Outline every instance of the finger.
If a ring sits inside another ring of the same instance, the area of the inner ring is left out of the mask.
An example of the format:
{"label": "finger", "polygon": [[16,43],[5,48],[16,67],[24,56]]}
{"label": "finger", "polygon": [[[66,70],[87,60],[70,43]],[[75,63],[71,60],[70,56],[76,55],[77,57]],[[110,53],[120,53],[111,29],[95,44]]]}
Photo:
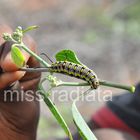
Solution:
{"label": "finger", "polygon": [[40,82],[40,77],[38,77],[31,80],[22,82],[20,82],[20,84],[24,91],[29,90],[36,90],[38,86],[39,80]]}
{"label": "finger", "polygon": [[20,77],[23,77],[25,73],[26,72],[17,71],[15,72],[7,72],[0,75],[0,89],[3,89],[11,84],[16,81],[20,79],[22,78]]}
{"label": "finger", "polygon": [[[40,80],[41,76],[41,72],[33,72],[35,73],[30,72],[26,72],[26,73],[20,80],[20,84],[23,88],[24,92],[26,90],[31,90],[29,89],[36,90],[38,86],[37,86]],[[29,67],[39,67],[40,65],[40,64],[34,57],[30,57],[29,61],[27,63]]]}
{"label": "finger", "polygon": [[[30,90],[28,89],[36,90],[38,84],[40,80],[41,74],[41,72],[33,72],[35,73],[30,72],[26,72],[26,73],[20,80],[20,84],[23,88],[25,90]],[[39,61],[38,61],[33,57],[31,56],[28,61],[27,64],[28,66],[33,68],[34,67],[39,67],[40,65]]]}
{"label": "finger", "polygon": [[[32,80],[33,79],[41,76],[41,72],[33,72],[35,73],[31,72],[26,72],[26,73],[23,78],[21,78],[20,82],[27,81],[28,80]],[[40,64],[34,57],[30,57],[27,63],[28,66],[32,68],[35,67],[39,67],[40,65]]]}
{"label": "finger", "polygon": [[[0,64],[3,70],[7,72],[7,71],[11,72],[9,71],[14,71],[18,70],[18,68],[14,63],[12,60],[11,55],[11,51],[10,53],[12,43],[10,42],[6,42],[4,45],[3,43],[4,47],[0,60]],[[24,42],[25,44],[31,51],[36,52],[36,47],[35,43],[31,37],[27,36],[24,38]],[[25,63],[27,63],[27,61],[28,61],[30,57],[29,53],[25,52],[27,51],[22,50],[22,54],[24,55],[25,59]]]}

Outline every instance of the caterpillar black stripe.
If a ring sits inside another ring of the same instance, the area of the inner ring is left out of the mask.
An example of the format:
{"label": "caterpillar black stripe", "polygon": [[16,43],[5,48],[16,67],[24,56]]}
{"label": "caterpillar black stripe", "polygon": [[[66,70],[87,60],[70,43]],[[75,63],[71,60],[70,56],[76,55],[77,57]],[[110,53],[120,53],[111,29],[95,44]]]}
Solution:
{"label": "caterpillar black stripe", "polygon": [[57,61],[59,62],[52,63],[51,68],[50,66],[49,71],[54,72],[62,73],[65,74],[81,79],[85,80],[90,84],[92,89],[97,89],[99,85],[99,81],[96,74],[93,71],[86,67],[82,66],[81,65],[70,62],[64,61]]}

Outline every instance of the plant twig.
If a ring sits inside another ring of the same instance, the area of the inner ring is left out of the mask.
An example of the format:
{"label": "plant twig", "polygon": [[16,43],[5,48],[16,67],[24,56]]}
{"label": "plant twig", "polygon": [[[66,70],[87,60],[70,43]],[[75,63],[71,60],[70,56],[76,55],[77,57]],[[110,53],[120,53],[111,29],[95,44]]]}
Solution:
{"label": "plant twig", "polygon": [[19,46],[27,52],[32,56],[36,58],[34,59],[37,59],[40,63],[46,67],[50,67],[50,65],[40,57],[35,53],[33,52],[27,47],[22,43],[22,44],[17,45],[19,44],[16,45]]}
{"label": "plant twig", "polygon": [[[118,88],[122,89],[127,90],[133,93],[134,91],[135,93],[135,87],[133,86],[124,85],[117,83],[115,83],[103,80],[101,80],[99,81],[100,85],[105,86],[111,87]],[[57,86],[89,86],[89,83],[85,82],[77,83],[79,82],[62,82]]]}
{"label": "plant twig", "polygon": [[45,104],[47,105],[50,110],[57,121],[63,129],[66,134],[69,138],[71,140],[73,140],[73,138],[70,130],[67,124],[57,108],[52,101],[48,96],[48,91],[47,93],[43,87],[43,82],[47,79],[44,79],[39,83],[38,88],[39,90],[41,95],[43,96]]}
{"label": "plant twig", "polygon": [[134,86],[130,86],[117,83],[109,82],[110,81],[101,80],[100,83],[100,85],[111,87],[119,88],[122,89],[127,90],[133,93],[135,92],[135,87]]}
{"label": "plant twig", "polygon": [[[111,82],[104,80],[99,80],[100,85],[105,86],[117,88],[128,90],[128,91],[133,92],[135,91],[135,87],[133,86],[124,85],[116,83]],[[75,82],[62,82],[57,86],[89,86],[89,83],[85,82],[81,83]],[[40,68],[20,68],[19,70],[23,71],[32,72],[40,72],[38,71],[45,72],[49,72],[49,69],[47,68],[42,68],[44,67]]]}
{"label": "plant twig", "polygon": [[47,69],[47,67],[43,67],[29,68],[23,67],[18,69],[21,71],[32,72],[49,72],[49,68],[48,70],[49,66]]}

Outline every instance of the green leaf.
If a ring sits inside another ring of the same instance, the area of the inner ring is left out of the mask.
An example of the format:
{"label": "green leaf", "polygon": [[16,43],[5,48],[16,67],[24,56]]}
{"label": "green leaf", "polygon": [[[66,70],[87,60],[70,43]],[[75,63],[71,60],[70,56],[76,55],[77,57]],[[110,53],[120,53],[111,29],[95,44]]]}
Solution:
{"label": "green leaf", "polygon": [[94,135],[90,129],[81,115],[78,110],[76,106],[76,100],[75,100],[72,105],[72,109],[73,119],[75,124],[77,128],[79,133],[83,140],[97,140],[97,139]]}
{"label": "green leaf", "polygon": [[75,63],[81,65],[83,65],[78,59],[75,53],[71,50],[63,50],[59,52],[55,55],[56,60],[59,61],[67,61]]}
{"label": "green leaf", "polygon": [[30,26],[28,27],[24,30],[21,32],[26,33],[27,32],[38,28],[38,26],[34,25],[35,26]]}
{"label": "green leaf", "polygon": [[25,58],[21,51],[18,47],[16,47],[15,43],[13,46],[12,44],[11,51],[11,56],[13,61],[17,66],[18,67],[20,68],[24,66],[25,64]]}
{"label": "green leaf", "polygon": [[63,129],[66,134],[69,138],[71,140],[73,140],[72,135],[65,121],[60,113],[54,104],[48,96],[47,97],[48,94],[44,89],[42,85],[42,81],[39,85],[39,91],[42,93],[39,93],[43,96],[44,100],[44,101],[50,110],[57,121]]}

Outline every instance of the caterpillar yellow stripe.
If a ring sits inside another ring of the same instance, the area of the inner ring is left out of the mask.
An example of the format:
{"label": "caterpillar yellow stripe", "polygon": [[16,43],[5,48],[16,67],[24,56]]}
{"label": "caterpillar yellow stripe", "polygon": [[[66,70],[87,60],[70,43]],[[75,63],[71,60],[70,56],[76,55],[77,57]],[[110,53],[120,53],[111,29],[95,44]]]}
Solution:
{"label": "caterpillar yellow stripe", "polygon": [[57,61],[59,62],[52,63],[51,67],[48,69],[52,72],[56,72],[66,74],[70,76],[71,76],[87,81],[90,85],[92,89],[97,89],[99,85],[99,81],[96,74],[90,69],[86,67],[82,66],[81,65],[70,62],[64,61]]}

